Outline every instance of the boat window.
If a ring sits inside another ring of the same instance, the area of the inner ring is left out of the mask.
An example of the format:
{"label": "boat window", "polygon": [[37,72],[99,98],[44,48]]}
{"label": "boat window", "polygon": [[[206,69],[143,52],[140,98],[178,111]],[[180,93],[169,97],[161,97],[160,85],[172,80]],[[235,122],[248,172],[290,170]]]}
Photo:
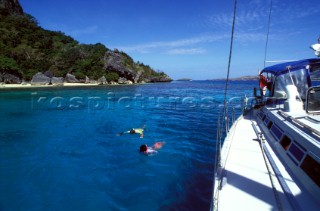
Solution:
{"label": "boat window", "polygon": [[317,162],[314,158],[309,155],[307,155],[303,162],[302,161],[301,167],[306,174],[320,187],[320,166],[319,162]]}
{"label": "boat window", "polygon": [[[267,125],[267,127],[270,131],[271,126],[272,128],[273,123],[271,120]],[[269,120],[268,117],[266,120],[270,121]],[[266,121],[265,120],[265,122],[266,122]]]}
{"label": "boat window", "polygon": [[289,150],[290,153],[299,161],[303,158],[304,154],[304,152],[298,147],[293,143],[290,147]]}
{"label": "boat window", "polygon": [[307,150],[298,142],[294,142],[295,144],[296,145],[302,150],[305,152]]}
{"label": "boat window", "polygon": [[320,65],[316,65],[318,66],[313,66],[310,70],[310,74],[311,86],[320,86]]}
{"label": "boat window", "polygon": [[287,136],[285,134],[280,143],[282,147],[286,150],[288,150],[290,143],[291,145],[291,139]]}
{"label": "boat window", "polygon": [[275,81],[274,92],[274,97],[277,97],[277,93],[282,93],[284,92],[285,94],[285,87],[286,81],[284,79],[286,78],[282,77],[284,75],[277,77]]}
{"label": "boat window", "polygon": [[306,112],[309,113],[316,113],[320,112],[320,86],[316,87],[312,87],[309,89],[308,90],[307,95]]}
{"label": "boat window", "polygon": [[[286,89],[285,87],[288,85],[292,85],[292,84],[296,86],[298,90],[299,94],[302,99],[306,99],[306,92],[308,88],[307,74],[307,70],[305,69],[301,69],[299,70],[295,70],[281,75],[276,78],[275,82],[274,95],[275,97],[275,94],[281,94],[281,96],[285,93]],[[290,75],[291,72],[291,77]]]}
{"label": "boat window", "polygon": [[274,134],[276,139],[280,140],[280,139],[282,136],[283,133],[274,123],[271,128],[272,133]]}
{"label": "boat window", "polygon": [[263,122],[266,118],[266,115],[263,115],[262,120]]}

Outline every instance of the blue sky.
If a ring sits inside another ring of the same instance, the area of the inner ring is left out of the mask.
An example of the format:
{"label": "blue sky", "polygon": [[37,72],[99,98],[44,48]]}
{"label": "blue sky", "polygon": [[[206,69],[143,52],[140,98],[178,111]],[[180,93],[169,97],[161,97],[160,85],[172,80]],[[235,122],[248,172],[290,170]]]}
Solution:
{"label": "blue sky", "polygon": [[[129,54],[135,61],[139,61],[149,65],[155,69],[164,71],[174,79],[185,77],[195,79],[226,78],[230,42],[234,0],[89,0],[40,0],[36,1],[19,0],[25,12],[34,16],[42,27],[49,30],[61,31],[82,43],[89,44],[101,43],[111,49],[117,48]],[[273,0],[267,60],[292,60],[316,57],[309,46],[315,43],[320,35],[320,0]],[[235,77],[247,75],[256,75],[264,64],[265,39],[266,41],[270,0],[238,0],[234,42],[230,76]]]}

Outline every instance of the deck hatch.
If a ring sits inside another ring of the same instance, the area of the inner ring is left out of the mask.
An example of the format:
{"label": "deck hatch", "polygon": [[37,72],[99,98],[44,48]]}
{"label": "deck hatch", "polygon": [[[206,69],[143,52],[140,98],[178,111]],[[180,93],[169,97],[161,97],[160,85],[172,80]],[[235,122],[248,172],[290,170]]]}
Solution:
{"label": "deck hatch", "polygon": [[320,187],[320,164],[313,158],[309,155],[307,155],[303,161],[301,165],[301,167],[306,174]]}
{"label": "deck hatch", "polygon": [[299,147],[296,147],[298,146],[294,143],[290,146],[289,151],[298,161],[301,161],[302,157],[303,159],[304,153]]}

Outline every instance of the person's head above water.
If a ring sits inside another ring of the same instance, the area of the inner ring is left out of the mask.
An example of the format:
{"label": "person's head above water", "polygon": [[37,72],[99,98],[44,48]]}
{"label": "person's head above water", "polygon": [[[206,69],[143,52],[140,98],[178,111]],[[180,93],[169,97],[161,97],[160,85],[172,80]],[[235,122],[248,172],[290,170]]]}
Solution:
{"label": "person's head above water", "polygon": [[144,144],[140,146],[140,152],[147,152],[147,148],[148,148],[146,144]]}
{"label": "person's head above water", "polygon": [[132,128],[130,131],[130,134],[134,134],[135,132],[136,131]]}

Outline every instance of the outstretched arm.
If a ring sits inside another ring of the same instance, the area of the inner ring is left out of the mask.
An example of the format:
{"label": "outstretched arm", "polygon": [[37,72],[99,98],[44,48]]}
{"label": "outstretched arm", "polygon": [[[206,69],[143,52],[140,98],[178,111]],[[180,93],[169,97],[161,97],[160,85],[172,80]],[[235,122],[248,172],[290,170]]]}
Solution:
{"label": "outstretched arm", "polygon": [[156,142],[153,146],[152,148],[156,150],[162,148],[162,146],[166,143],[164,142]]}
{"label": "outstretched arm", "polygon": [[126,131],[124,132],[118,133],[117,136],[122,136],[123,134],[130,133],[130,131]]}

